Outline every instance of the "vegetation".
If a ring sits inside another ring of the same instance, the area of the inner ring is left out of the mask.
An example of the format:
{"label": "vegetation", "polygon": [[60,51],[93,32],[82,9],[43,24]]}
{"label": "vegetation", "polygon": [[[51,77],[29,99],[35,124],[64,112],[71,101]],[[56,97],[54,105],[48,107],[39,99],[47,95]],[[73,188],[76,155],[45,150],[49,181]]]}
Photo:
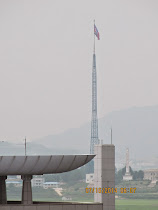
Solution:
{"label": "vegetation", "polygon": [[[55,181],[62,182],[62,186],[63,190],[62,192],[62,196],[60,196],[56,193],[54,189],[44,189],[41,187],[33,187],[33,199],[37,201],[62,201],[62,197],[65,196],[71,196],[73,202],[74,201],[81,201],[88,202],[93,201],[93,197],[94,197],[92,193],[87,193],[85,192],[85,188],[89,185],[85,183],[85,181],[86,173],[89,172],[90,167],[88,166],[84,166],[74,171],[58,174],[48,175],[44,175],[45,179],[45,181]],[[132,176],[133,174],[134,180],[132,181],[123,181],[123,176],[125,173],[125,167],[117,172],[117,169],[116,172],[116,183],[117,193],[118,199],[121,199],[131,201],[132,199],[132,203],[136,202],[136,200],[148,200],[146,199],[158,200],[158,184],[154,187],[152,188],[148,187],[148,186],[150,182],[151,181],[143,180],[143,175],[144,175],[142,171],[134,171],[130,168]],[[10,184],[7,188],[8,199],[11,200],[21,200],[21,194],[22,190],[21,188],[17,188]],[[120,188],[136,188],[136,192],[134,193],[122,193],[120,192]]]}
{"label": "vegetation", "polygon": [[[125,167],[121,169],[117,172],[117,170],[115,170],[115,181],[116,185],[120,183],[123,179],[123,175],[124,176],[126,171],[126,167]],[[137,171],[133,171],[131,167],[130,168],[130,172],[133,177],[133,180],[138,181],[143,180],[144,176],[144,172],[141,170]]]}
{"label": "vegetation", "polygon": [[124,199],[122,200],[116,200],[116,210],[150,210],[148,209],[153,210],[157,210],[158,208],[158,200],[140,200],[136,199],[138,200],[132,200]]}

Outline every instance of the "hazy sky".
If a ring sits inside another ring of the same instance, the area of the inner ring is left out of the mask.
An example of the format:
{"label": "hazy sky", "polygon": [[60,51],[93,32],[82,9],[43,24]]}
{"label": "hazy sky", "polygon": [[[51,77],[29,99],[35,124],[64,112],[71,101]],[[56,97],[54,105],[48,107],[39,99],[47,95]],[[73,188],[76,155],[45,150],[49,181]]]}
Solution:
{"label": "hazy sky", "polygon": [[0,140],[10,140],[14,141],[22,139],[26,135],[30,140],[47,135],[58,133],[69,128],[78,127],[84,123],[91,120],[91,79],[93,44],[93,20],[96,19],[96,25],[100,33],[100,41],[96,41],[96,45],[98,88],[98,114],[100,118],[109,112],[134,106],[139,106],[154,105],[158,104],[158,0],[98,0],[94,1],[90,0],[22,0],[0,0],[0,112]]}

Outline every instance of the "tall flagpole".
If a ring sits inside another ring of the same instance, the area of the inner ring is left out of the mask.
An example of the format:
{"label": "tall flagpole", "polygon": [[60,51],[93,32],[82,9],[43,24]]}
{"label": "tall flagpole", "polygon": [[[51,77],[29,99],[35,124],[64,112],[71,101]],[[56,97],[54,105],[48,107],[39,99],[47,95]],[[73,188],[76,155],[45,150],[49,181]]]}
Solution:
{"label": "tall flagpole", "polygon": [[[94,34],[94,55],[95,53],[95,32]],[[95,19],[94,21],[94,28],[95,26]]]}
{"label": "tall flagpole", "polygon": [[98,134],[98,125],[97,108],[97,78],[96,63],[95,46],[95,19],[94,21],[94,47],[93,58],[92,75],[92,110],[91,127],[91,135],[90,152],[92,154],[94,154],[94,145],[98,144],[99,143]]}

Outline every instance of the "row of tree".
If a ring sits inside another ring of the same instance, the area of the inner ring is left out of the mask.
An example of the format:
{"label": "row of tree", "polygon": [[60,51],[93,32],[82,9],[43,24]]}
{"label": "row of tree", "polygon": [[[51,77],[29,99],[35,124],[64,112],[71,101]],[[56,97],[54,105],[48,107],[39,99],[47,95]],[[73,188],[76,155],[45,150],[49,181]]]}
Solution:
{"label": "row of tree", "polygon": [[[94,169],[94,164],[92,160],[91,162],[80,168],[76,170],[59,174],[47,175],[45,175],[45,180],[48,181],[67,182],[65,183],[76,182],[81,180],[85,180],[86,176],[86,174],[91,173],[93,173]],[[137,171],[133,171],[131,167],[130,166],[130,170],[132,177],[133,175],[133,180],[138,181],[136,180],[140,181],[143,180],[144,176],[144,172],[141,170]],[[115,170],[115,180],[116,184],[119,184],[123,179],[123,175],[124,177],[126,169],[125,167],[119,170],[120,171]]]}
{"label": "row of tree", "polygon": [[[139,181],[143,180],[144,176],[144,172],[141,170],[137,171],[133,171],[131,167],[130,168],[130,172],[133,177],[134,182],[135,181]],[[121,169],[117,172],[117,170],[115,170],[115,183],[118,184],[123,180],[123,176],[124,176],[126,171],[126,167],[125,167]]]}

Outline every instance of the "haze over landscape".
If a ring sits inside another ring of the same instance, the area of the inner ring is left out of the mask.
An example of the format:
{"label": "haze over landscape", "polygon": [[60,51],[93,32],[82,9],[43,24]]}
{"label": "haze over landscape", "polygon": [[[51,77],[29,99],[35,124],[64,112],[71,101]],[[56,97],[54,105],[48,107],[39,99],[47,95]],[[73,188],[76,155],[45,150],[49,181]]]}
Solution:
{"label": "haze over landscape", "polygon": [[50,134],[56,134],[71,128],[79,127],[91,119],[91,77],[92,61],[93,39],[93,19],[96,18],[96,24],[100,33],[101,40],[96,42],[97,69],[98,75],[98,114],[100,118],[115,110],[120,110],[135,106],[158,105],[158,92],[157,73],[158,65],[157,58],[158,41],[157,16],[158,1],[109,1],[65,1],[40,0],[22,1],[17,0],[13,1],[0,0],[0,26],[1,30],[0,37],[0,70],[1,74],[0,81],[0,93],[1,97],[0,110],[0,126],[1,128],[0,139],[14,142],[22,140],[26,135],[29,140],[37,139]]}
{"label": "haze over landscape", "polygon": [[75,209],[148,210],[158,210],[158,92],[158,29],[157,25],[158,15],[158,0],[134,0],[130,1],[124,0],[91,0],[81,1],[69,0],[65,1],[59,0],[0,0],[0,152],[0,208],[11,209]]}
{"label": "haze over landscape", "polygon": [[[102,39],[96,43],[98,94],[99,138],[104,140],[104,144],[110,142],[110,128],[113,127],[113,140],[117,148],[118,158],[122,158],[126,147],[130,147],[131,158],[147,158],[157,157],[158,135],[157,131],[158,117],[158,92],[157,74],[158,64],[157,60],[158,52],[158,29],[156,28],[158,1],[101,1],[97,2],[87,1],[75,2],[71,0],[67,2],[53,1],[48,0],[44,1],[2,1],[0,3],[0,25],[1,29],[0,38],[0,70],[1,74],[0,81],[0,93],[1,97],[0,110],[1,141],[16,143],[21,143],[25,136],[31,142],[30,153],[55,153],[72,152],[85,153],[89,152],[90,136],[91,104],[91,77],[93,42],[93,21],[94,17]],[[20,153],[22,153],[21,147],[19,146]],[[5,153],[4,149],[1,154]]]}
{"label": "haze over landscape", "polygon": [[[109,144],[111,140],[110,137],[110,132],[111,124],[113,127],[113,142],[116,147],[116,166],[121,167],[125,162],[125,152],[127,147],[130,148],[130,161],[132,159],[133,167],[137,167],[138,162],[142,163],[138,167],[149,168],[158,167],[158,156],[157,152],[158,142],[158,131],[157,127],[158,123],[158,106],[152,106],[148,107],[135,107],[124,110],[111,112],[104,117],[99,120],[99,133],[100,139],[103,139],[105,144]],[[60,134],[50,135],[40,138],[28,143],[27,150],[27,154],[38,154],[36,155],[44,154],[78,154],[89,153],[90,141],[90,122],[88,122],[77,128],[68,129],[68,130]],[[12,155],[18,154],[19,155],[24,155],[24,141],[20,141],[18,145],[5,142],[0,142],[0,152],[2,156],[7,154]],[[144,162],[147,162],[148,164],[144,166]]]}

